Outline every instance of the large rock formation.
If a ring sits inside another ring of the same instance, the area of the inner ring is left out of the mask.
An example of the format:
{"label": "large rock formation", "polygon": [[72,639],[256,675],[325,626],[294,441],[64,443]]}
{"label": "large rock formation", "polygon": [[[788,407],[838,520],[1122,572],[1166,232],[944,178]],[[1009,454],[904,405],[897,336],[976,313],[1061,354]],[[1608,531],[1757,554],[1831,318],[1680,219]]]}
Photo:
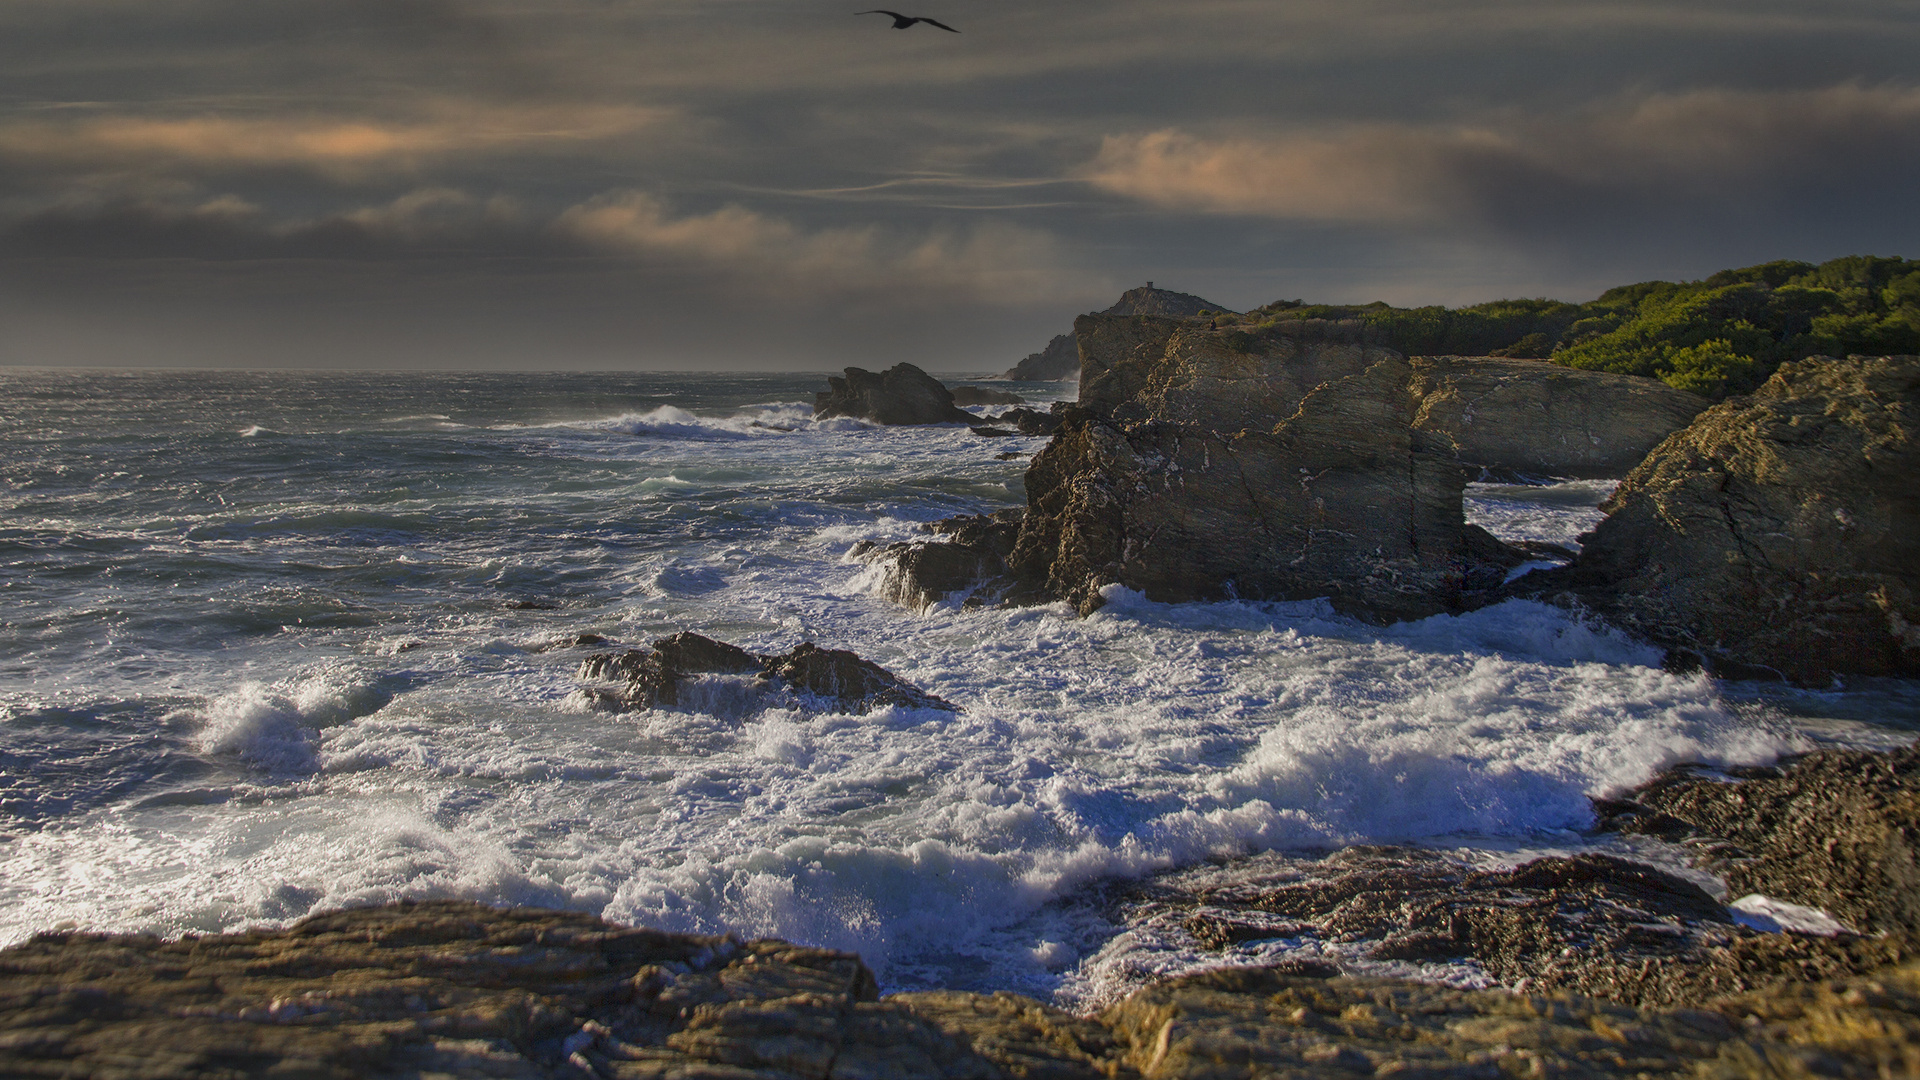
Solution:
{"label": "large rock formation", "polygon": [[817,395],[814,411],[815,419],[846,417],[869,420],[886,425],[903,425],[974,422],[978,418],[956,407],[952,393],[937,380],[911,364],[901,363],[879,374],[854,367],[845,368],[844,377],[828,376],[830,389]]}
{"label": "large rock formation", "polygon": [[1766,669],[1802,683],[1824,683],[1835,673],[1920,675],[1920,356],[1814,360],[1784,365],[1757,393],[1715,406],[1659,446],[1623,483],[1604,508],[1609,515],[1590,536],[1569,575],[1587,601],[1633,630],[1685,650],[1726,671]]}
{"label": "large rock formation", "polygon": [[[1228,310],[1199,296],[1155,288],[1150,281],[1146,286],[1129,290],[1113,305],[1099,313],[1107,315],[1145,315],[1177,318],[1195,316],[1204,311],[1224,313]],[[1051,339],[1043,351],[1031,354],[1002,376],[1009,379],[1040,381],[1067,381],[1079,378],[1081,351],[1073,334],[1061,334]]]}
{"label": "large rock formation", "polygon": [[1411,426],[1409,365],[1398,353],[1368,346],[1339,328],[1311,328],[1319,337],[1261,335],[1182,319],[1085,315],[1075,324],[1084,357],[1080,404],[1027,472],[1029,508],[1011,564],[1032,590],[1067,599],[1085,612],[1099,605],[1101,587],[1116,582],[1166,602],[1238,596],[1280,599],[1329,598],[1340,609],[1378,619],[1415,617],[1459,608],[1473,592],[1494,588],[1517,555],[1461,517],[1462,469]]}
{"label": "large rock formation", "polygon": [[1684,427],[1710,403],[1698,395],[1677,390],[1656,379],[1569,368],[1541,361],[1444,356],[1412,358],[1415,428],[1450,443],[1461,462],[1499,473],[1575,477],[1622,477],[1664,438]]}

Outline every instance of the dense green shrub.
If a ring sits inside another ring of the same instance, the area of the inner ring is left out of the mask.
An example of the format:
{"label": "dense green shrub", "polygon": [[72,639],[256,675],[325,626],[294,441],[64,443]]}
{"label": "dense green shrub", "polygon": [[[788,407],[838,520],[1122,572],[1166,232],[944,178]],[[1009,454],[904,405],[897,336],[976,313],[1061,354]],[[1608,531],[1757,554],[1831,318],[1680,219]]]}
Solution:
{"label": "dense green shrub", "polygon": [[1787,260],[1719,272],[1697,282],[1652,281],[1617,287],[1582,305],[1544,299],[1505,300],[1456,309],[1442,307],[1394,308],[1382,302],[1350,306],[1281,301],[1245,314],[1242,323],[1268,327],[1293,319],[1358,320],[1376,341],[1410,355],[1492,355],[1546,359],[1579,368],[1658,377],[1674,386],[1716,398],[1755,389],[1783,361],[1815,355],[1920,353],[1920,262],[1897,257],[1851,256],[1817,265]]}

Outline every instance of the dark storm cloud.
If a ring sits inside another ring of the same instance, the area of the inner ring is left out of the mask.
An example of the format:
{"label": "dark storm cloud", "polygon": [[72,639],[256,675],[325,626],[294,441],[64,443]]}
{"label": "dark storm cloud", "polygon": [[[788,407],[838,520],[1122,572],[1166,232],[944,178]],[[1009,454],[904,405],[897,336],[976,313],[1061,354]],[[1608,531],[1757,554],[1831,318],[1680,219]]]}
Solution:
{"label": "dark storm cloud", "polygon": [[1000,367],[1124,284],[1151,277],[1242,307],[1283,296],[1461,302],[1514,294],[1582,296],[1627,279],[1686,276],[1767,258],[1920,251],[1920,218],[1907,181],[1920,161],[1920,11],[1902,0],[1648,2],[1500,0],[1191,0],[982,0],[926,10],[964,33],[915,34],[825,0],[142,0],[15,0],[0,9],[0,266],[12,311],[69,312],[0,343],[12,363],[59,353],[63,327],[165,317],[172,334],[251,324],[259,356],[279,324],[321,336],[353,330],[362,356],[376,328],[409,355],[466,364],[485,343],[515,340],[527,363],[562,363],[527,343],[563,339],[574,354],[635,363],[634,334],[704,362],[890,362],[909,341],[947,366]]}

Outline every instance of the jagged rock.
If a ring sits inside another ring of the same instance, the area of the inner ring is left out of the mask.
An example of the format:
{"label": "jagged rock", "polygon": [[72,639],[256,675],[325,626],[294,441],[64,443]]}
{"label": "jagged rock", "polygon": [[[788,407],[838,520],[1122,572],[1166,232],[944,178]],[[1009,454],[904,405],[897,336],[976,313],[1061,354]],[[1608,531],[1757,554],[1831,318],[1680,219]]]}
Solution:
{"label": "jagged rock", "polygon": [[1414,427],[1449,442],[1460,461],[1499,474],[1609,478],[1624,476],[1667,436],[1683,428],[1710,403],[1700,396],[1675,389],[1656,379],[1569,368],[1543,361],[1441,356],[1413,358]]}
{"label": "jagged rock", "polygon": [[1863,978],[1819,980],[1672,1010],[1644,1010],[1563,993],[1526,995],[1247,968],[1212,971],[1144,988],[1096,1017],[1077,1017],[1017,995],[938,992],[879,996],[872,974],[853,954],[786,944],[625,928],[583,914],[436,900],[315,915],[287,930],[165,940],[143,935],[52,934],[0,952],[0,1073],[11,1077],[380,1078],[415,1080],[449,1076],[720,1080],[1068,1080],[1342,1075],[1811,1076],[1909,1076],[1920,1063],[1920,968],[1910,964]]}
{"label": "jagged rock", "polygon": [[1010,392],[968,385],[951,387],[954,403],[959,406],[998,405],[1025,405],[1025,399],[1018,395]]}
{"label": "jagged rock", "polygon": [[1609,514],[1587,539],[1579,560],[1563,576],[1583,599],[1629,629],[1702,658],[1723,671],[1770,670],[1798,683],[1826,683],[1834,673],[1920,675],[1920,357],[1854,357],[1843,361],[1821,357],[1784,365],[1756,394],[1715,405],[1653,451],[1602,507]]}
{"label": "jagged rock", "polygon": [[960,596],[964,606],[978,606],[997,598],[1011,583],[1005,559],[1011,553],[1025,509],[1014,508],[989,514],[956,517],[929,524],[928,531],[949,538],[943,541],[905,541],[862,554],[885,565],[880,591],[887,599],[920,612],[952,596]]}
{"label": "jagged rock", "polygon": [[1671,771],[1623,799],[1599,803],[1605,826],[1621,832],[1653,835],[1694,845],[1705,865],[1726,878],[1731,895],[1760,894],[1825,911],[1859,931],[1920,934],[1920,745],[1884,754],[1861,751],[1824,751],[1810,754],[1787,767],[1738,770],[1739,783],[1686,770]]}
{"label": "jagged rock", "polygon": [[1115,582],[1165,601],[1248,597],[1278,599],[1328,598],[1342,611],[1387,620],[1460,609],[1499,586],[1506,570],[1525,557],[1464,520],[1460,503],[1466,479],[1459,465],[1411,427],[1408,388],[1412,370],[1401,355],[1332,333],[1319,339],[1220,331],[1183,320],[1085,315],[1076,324],[1085,360],[1080,409],[1071,411],[1026,475],[1029,510],[1009,564],[1026,585],[1021,598],[1057,596],[1088,612],[1101,603],[1100,588]]}
{"label": "jagged rock", "polygon": [[845,368],[844,377],[829,377],[830,389],[817,395],[814,413],[816,419],[847,417],[870,420],[885,425],[903,425],[974,422],[977,418],[955,406],[953,395],[937,380],[911,364],[901,363],[878,374],[854,367]]}
{"label": "jagged rock", "polygon": [[1079,353],[1072,334],[1062,334],[1054,336],[1042,351],[1030,354],[1003,375],[1005,379],[1027,381],[1068,381],[1077,378],[1079,373]]}
{"label": "jagged rock", "polygon": [[783,655],[761,655],[687,631],[654,641],[652,649],[588,656],[580,666],[581,679],[624,684],[617,689],[590,687],[584,692],[595,705],[616,710],[642,710],[681,705],[691,680],[708,675],[752,675],[757,695],[803,695],[801,704],[843,713],[864,713],[886,706],[956,710],[951,703],[915,688],[888,671],[845,650],[824,649],[805,641]]}

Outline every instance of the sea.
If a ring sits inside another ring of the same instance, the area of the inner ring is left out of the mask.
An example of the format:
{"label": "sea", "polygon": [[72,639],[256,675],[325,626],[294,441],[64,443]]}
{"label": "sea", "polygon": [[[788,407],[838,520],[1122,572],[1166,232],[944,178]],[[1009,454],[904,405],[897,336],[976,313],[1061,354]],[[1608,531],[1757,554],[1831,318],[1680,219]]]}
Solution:
{"label": "sea", "polygon": [[[1376,626],[1308,602],[1155,603],[1119,587],[1086,619],[1063,606],[905,609],[885,600],[855,545],[915,539],[928,521],[1024,504],[1023,473],[1044,438],[978,436],[963,425],[893,428],[810,416],[823,374],[121,371],[0,368],[0,946],[59,929],[197,934],[288,924],[315,912],[415,897],[559,907],[671,930],[766,936],[860,952],[887,989],[1010,989],[1084,1011],[1159,975],[1310,950],[1350,968],[1484,985],[1472,968],[1373,963],[1328,941],[1256,942],[1213,954],[1169,926],[1129,925],[1115,891],[1161,874],[1232,874],[1237,859],[1372,844],[1417,844],[1490,866],[1583,849],[1622,853],[1718,884],[1655,841],[1593,835],[1590,798],[1622,792],[1681,762],[1724,769],[1831,746],[1893,748],[1920,735],[1920,684],[1867,679],[1810,690],[1662,670],[1661,652],[1581,613],[1517,599],[1467,614]],[[799,701],[713,693],[676,708],[620,713],[597,709],[580,672],[582,659],[687,629],[769,654],[806,641],[853,651],[959,707],[839,714]],[[1576,546],[1613,483],[1545,480],[1469,487],[1468,515],[1498,535]],[[1045,406],[1073,385],[976,380]]]}

